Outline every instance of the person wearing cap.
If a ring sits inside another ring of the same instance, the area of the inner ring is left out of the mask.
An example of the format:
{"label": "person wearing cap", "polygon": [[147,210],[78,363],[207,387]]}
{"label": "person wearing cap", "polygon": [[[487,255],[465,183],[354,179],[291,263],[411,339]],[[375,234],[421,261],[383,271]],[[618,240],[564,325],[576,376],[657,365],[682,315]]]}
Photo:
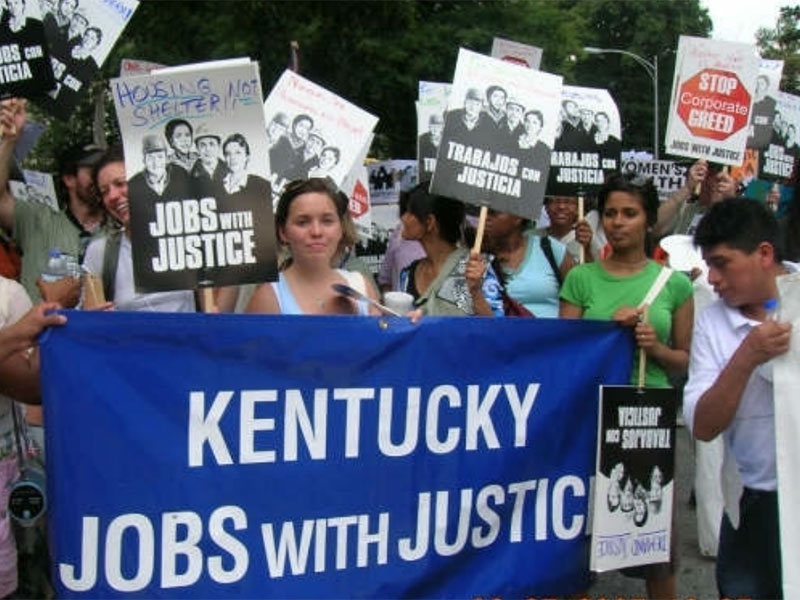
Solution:
{"label": "person wearing cap", "polygon": [[189,176],[183,168],[167,161],[167,145],[163,138],[160,134],[146,134],[142,141],[142,146],[144,170],[138,173],[131,178],[129,183],[130,197],[138,203],[153,205],[157,202],[172,199],[181,200],[192,197]]}
{"label": "person wearing cap", "polygon": [[430,115],[428,123],[428,131],[420,136],[418,140],[418,152],[420,180],[430,179],[435,167],[435,161],[439,146],[441,142],[444,125],[444,120],[441,114],[437,112]]}
{"label": "person wearing cap", "polygon": [[476,88],[469,88],[465,94],[464,107],[460,109],[453,109],[452,114],[448,113],[443,138],[470,146],[478,146],[485,145],[494,127],[491,123],[487,123],[488,118],[482,110],[483,102],[481,92]]}
{"label": "person wearing cap", "polygon": [[315,129],[309,132],[306,143],[300,153],[296,167],[292,170],[290,179],[306,179],[310,170],[319,166],[319,156],[326,143],[319,130]]}
{"label": "person wearing cap", "polygon": [[291,180],[301,167],[305,147],[314,126],[314,120],[307,114],[298,114],[292,121],[291,130],[288,135],[281,138],[275,147],[271,159],[270,169],[274,177],[273,188],[279,191],[282,187],[281,183],[283,179]]}
{"label": "person wearing cap", "polygon": [[197,128],[195,134],[195,142],[199,156],[190,172],[193,187],[199,198],[208,196],[219,197],[222,193],[222,182],[229,170],[224,161],[220,158],[221,142],[221,137],[212,131],[206,124],[202,123]]}
{"label": "person wearing cap", "polygon": [[180,118],[170,120],[166,125],[164,132],[165,137],[170,147],[168,154],[168,159],[170,163],[175,164],[181,167],[186,171],[189,172],[199,157],[198,152],[194,149],[193,128],[187,120]]}
{"label": "person wearing cap", "polygon": [[[0,102],[0,122],[4,132],[0,146],[0,225],[10,231],[23,253],[20,282],[34,303],[42,299],[42,294],[37,286],[51,249],[56,249],[78,265],[90,240],[103,234],[107,227],[107,218],[91,181],[91,167],[100,155],[99,149],[81,145],[69,148],[61,157],[60,178],[65,194],[63,210],[56,212],[43,204],[18,202],[7,187],[14,147],[26,123],[25,104],[11,99]],[[48,300],[56,300],[66,307],[74,307],[78,300],[79,282],[74,278],[65,278],[51,284],[43,282],[39,283],[46,292]]]}

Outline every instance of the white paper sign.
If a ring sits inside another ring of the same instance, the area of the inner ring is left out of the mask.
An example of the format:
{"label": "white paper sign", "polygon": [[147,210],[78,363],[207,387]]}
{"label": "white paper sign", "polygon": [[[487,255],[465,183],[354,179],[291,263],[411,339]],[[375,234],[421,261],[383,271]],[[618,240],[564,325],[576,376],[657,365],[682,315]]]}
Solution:
{"label": "white paper sign", "polygon": [[665,144],[668,153],[732,165],[740,165],[743,161],[760,58],[753,45],[682,36],[679,42]]}

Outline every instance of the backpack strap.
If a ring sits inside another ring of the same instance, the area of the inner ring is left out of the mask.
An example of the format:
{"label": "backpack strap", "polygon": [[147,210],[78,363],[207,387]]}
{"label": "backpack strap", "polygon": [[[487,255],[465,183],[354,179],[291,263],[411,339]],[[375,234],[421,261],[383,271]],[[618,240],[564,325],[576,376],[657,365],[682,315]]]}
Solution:
{"label": "backpack strap", "polygon": [[102,271],[102,276],[103,290],[106,301],[110,302],[114,300],[115,280],[121,243],[122,233],[121,229],[115,229],[108,234],[104,251]]}
{"label": "backpack strap", "polygon": [[541,248],[550,265],[554,275],[558,283],[559,288],[563,285],[563,279],[560,270],[560,268],[557,264],[555,259],[550,238],[546,234],[539,237]]}

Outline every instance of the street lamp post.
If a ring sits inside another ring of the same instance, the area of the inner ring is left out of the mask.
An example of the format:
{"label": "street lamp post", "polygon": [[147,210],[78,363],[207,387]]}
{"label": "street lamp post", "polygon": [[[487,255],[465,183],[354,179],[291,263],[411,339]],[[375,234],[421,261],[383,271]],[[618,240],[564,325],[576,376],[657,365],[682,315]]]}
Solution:
{"label": "street lamp post", "polygon": [[652,80],[653,84],[654,110],[653,141],[653,149],[654,159],[658,160],[659,156],[658,117],[659,113],[658,92],[658,56],[654,54],[652,62],[634,53],[625,50],[590,47],[584,47],[583,50],[589,54],[597,54],[612,53],[625,55],[631,58],[645,69]]}

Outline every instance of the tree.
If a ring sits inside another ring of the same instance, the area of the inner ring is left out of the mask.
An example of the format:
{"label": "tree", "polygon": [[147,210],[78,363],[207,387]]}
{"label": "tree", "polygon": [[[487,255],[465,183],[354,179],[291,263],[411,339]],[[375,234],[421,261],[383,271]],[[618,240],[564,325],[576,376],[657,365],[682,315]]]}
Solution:
{"label": "tree", "polygon": [[774,29],[760,28],[756,33],[757,45],[763,58],[784,60],[783,76],[781,82],[780,89],[785,92],[795,94],[800,94],[800,4],[793,7],[785,6],[780,9],[778,20]]}

